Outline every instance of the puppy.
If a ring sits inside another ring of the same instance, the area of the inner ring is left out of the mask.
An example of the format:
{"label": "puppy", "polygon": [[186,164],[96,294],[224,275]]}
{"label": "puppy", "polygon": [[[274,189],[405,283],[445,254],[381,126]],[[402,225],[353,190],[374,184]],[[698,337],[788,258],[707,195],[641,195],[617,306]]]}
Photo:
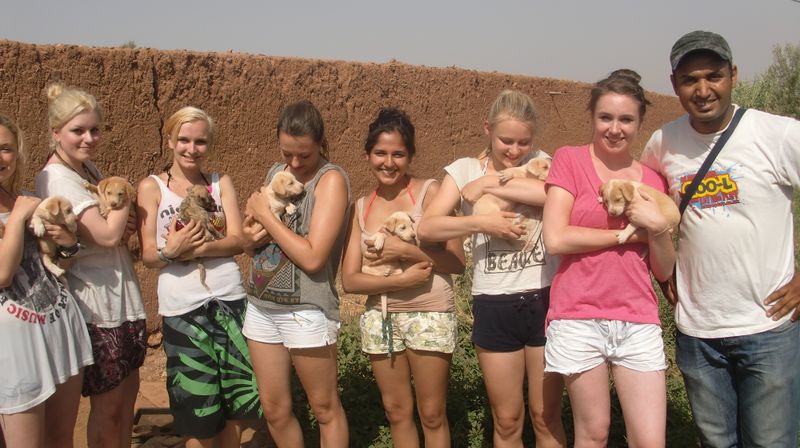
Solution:
{"label": "puppy", "polygon": [[[211,215],[215,210],[216,204],[207,187],[203,185],[194,185],[187,189],[186,196],[180,205],[176,225],[177,230],[190,221],[193,221],[202,227],[205,241],[211,241],[224,238],[224,234],[216,227],[212,221]],[[206,290],[210,293],[212,292],[205,282],[206,276],[206,270],[202,260],[198,260],[197,264],[201,283]]]}
{"label": "puppy", "polygon": [[38,242],[40,254],[44,266],[56,276],[62,276],[65,271],[55,263],[57,256],[58,244],[50,238],[46,237],[45,223],[55,224],[65,226],[73,235],[77,230],[77,219],[70,201],[61,196],[51,196],[40,203],[35,210],[30,220],[30,227],[35,235],[38,237]]}
{"label": "puppy", "polygon": [[[621,216],[628,205],[639,192],[643,192],[652,198],[658,206],[662,215],[667,219],[670,230],[680,223],[680,215],[679,210],[674,201],[667,195],[651,187],[640,182],[620,179],[613,179],[601,185],[598,200],[605,205],[610,216]],[[618,243],[623,245],[638,228],[630,222],[617,236]]]}
{"label": "puppy", "polygon": [[295,178],[292,174],[287,171],[280,171],[274,175],[270,182],[263,187],[268,200],[268,204],[273,215],[280,220],[284,213],[292,215],[296,212],[296,206],[290,202],[290,199],[301,194],[304,190],[304,185]]}
{"label": "puppy", "polygon": [[[414,222],[412,217],[407,212],[394,212],[385,220],[379,231],[372,235],[372,237],[364,241],[372,241],[376,250],[379,251],[383,248],[386,237],[390,235],[394,235],[406,242],[412,244],[418,244],[413,226]],[[378,276],[387,276],[402,273],[403,271],[401,264],[398,260],[387,262],[369,262],[363,260],[361,272]],[[386,293],[381,295],[381,310],[384,320],[388,314],[388,298]]]}
{"label": "puppy", "polygon": [[[549,159],[535,158],[530,160],[525,164],[517,167],[507,168],[496,174],[500,177],[500,183],[503,184],[514,178],[533,178],[541,180],[545,180],[548,175],[551,163]],[[511,211],[514,207],[514,203],[500,198],[490,193],[485,193],[477,200],[473,206],[473,215],[484,215],[496,213],[503,211]],[[517,240],[523,243],[523,250],[527,250],[531,244],[535,244],[535,241],[528,239],[535,234],[535,230],[541,224],[541,217],[525,217],[520,215],[515,219],[514,223],[523,225],[526,230],[525,234],[520,236]]]}
{"label": "puppy", "polygon": [[98,201],[101,215],[105,218],[107,218],[109,210],[122,208],[136,200],[136,191],[132,185],[124,178],[115,176],[102,179],[96,186],[88,182],[84,182],[84,187],[95,195]]}

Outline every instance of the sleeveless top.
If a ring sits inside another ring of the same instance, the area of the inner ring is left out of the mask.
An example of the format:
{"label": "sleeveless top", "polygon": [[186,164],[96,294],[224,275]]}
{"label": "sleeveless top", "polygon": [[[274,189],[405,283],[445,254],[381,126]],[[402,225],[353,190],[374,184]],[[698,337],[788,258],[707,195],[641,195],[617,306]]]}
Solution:
{"label": "sleeveless top", "polygon": [[[0,414],[13,414],[30,409],[43,402],[55,392],[56,385],[63,383],[83,367],[93,363],[91,344],[84,319],[74,298],[64,286],[43,266],[37,247],[36,238],[26,229],[24,238],[22,259],[10,285],[0,289],[0,365],[5,366],[0,376]],[[0,213],[0,221],[5,223],[10,213]]]}
{"label": "sleeveless top", "polygon": [[[387,293],[388,311],[393,312],[454,312],[454,297],[451,275],[434,272],[426,284],[418,287]],[[435,180],[429,178],[424,184],[410,214],[414,221],[413,226],[415,230],[422,216],[424,200],[429,187]],[[366,197],[361,197],[356,203],[356,211],[361,231],[361,248],[363,253],[366,248],[364,241],[375,234],[365,230],[364,202]],[[366,309],[380,309],[381,303],[381,294],[369,295],[366,304]],[[412,263],[403,263],[404,269]]]}
{"label": "sleeveless top", "polygon": [[[339,232],[329,257],[323,268],[312,274],[308,274],[294,264],[283,252],[278,244],[272,242],[256,250],[250,262],[249,274],[245,285],[249,302],[257,306],[270,310],[291,311],[303,309],[320,309],[330,320],[339,321],[339,299],[335,284],[347,227],[343,225]],[[282,218],[285,225],[294,232],[303,237],[307,237],[311,222],[311,215],[315,202],[315,189],[321,176],[331,170],[336,170],[344,177],[347,188],[347,200],[350,201],[350,189],[348,175],[338,166],[327,161],[305,186],[304,192],[293,200],[298,210],[292,215],[284,214]],[[266,177],[267,184],[276,173],[284,170],[287,164],[277,163],[271,167]],[[349,210],[345,215],[344,223],[349,221]]]}
{"label": "sleeveless top", "polygon": [[[160,315],[169,317],[181,315],[200,307],[212,299],[227,301],[243,299],[245,295],[241,280],[241,273],[238,265],[233,257],[210,257],[201,259],[206,269],[206,283],[213,294],[209,293],[201,284],[197,264],[199,260],[177,261],[168,264],[159,270],[157,291]],[[183,198],[168,188],[164,182],[157,175],[150,175],[159,186],[161,197],[158,207],[156,226],[156,240],[158,248],[163,248],[166,242],[165,238],[172,220],[177,214]],[[225,216],[222,207],[219,179],[219,174],[212,172],[210,188],[212,197],[217,205],[210,219],[214,222],[225,223]]]}

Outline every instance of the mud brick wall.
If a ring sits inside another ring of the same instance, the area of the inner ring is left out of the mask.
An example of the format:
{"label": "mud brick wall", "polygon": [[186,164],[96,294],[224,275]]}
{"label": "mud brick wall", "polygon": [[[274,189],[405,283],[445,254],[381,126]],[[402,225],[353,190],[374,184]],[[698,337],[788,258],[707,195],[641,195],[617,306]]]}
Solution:
{"label": "mud brick wall", "polygon": [[[170,156],[161,131],[166,118],[179,108],[190,104],[204,109],[217,121],[216,143],[207,163],[210,170],[228,173],[233,178],[241,202],[260,185],[269,166],[278,160],[275,126],[281,106],[300,99],[311,99],[323,113],[334,162],[343,166],[350,175],[355,198],[371,189],[372,179],[365,169],[363,142],[368,125],[381,107],[394,106],[404,109],[416,124],[418,152],[412,170],[419,176],[442,178],[442,168],[456,158],[476,154],[485,146],[482,124],[491,102],[501,89],[514,88],[532,95],[542,118],[535,145],[550,153],[561,145],[586,143],[592,134],[586,107],[590,85],[577,82],[450,68],[433,68],[393,62],[382,64],[315,60],[234,53],[211,53],[146,49],[98,48],[61,45],[34,45],[0,39],[0,112],[11,115],[24,131],[29,160],[25,188],[32,188],[33,177],[49,152],[45,88],[49,83],[58,81],[87,90],[98,98],[104,110],[103,144],[95,160],[104,174],[125,176],[135,181],[162,168]],[[640,151],[651,132],[683,112],[674,97],[650,93],[651,105],[635,148]],[[138,266],[151,329],[158,326],[154,272]]]}

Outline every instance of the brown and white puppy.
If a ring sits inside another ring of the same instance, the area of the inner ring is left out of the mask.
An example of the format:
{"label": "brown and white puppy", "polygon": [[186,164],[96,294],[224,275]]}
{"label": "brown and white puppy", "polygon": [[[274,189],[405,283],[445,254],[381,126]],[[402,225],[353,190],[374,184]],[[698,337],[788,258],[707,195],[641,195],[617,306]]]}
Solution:
{"label": "brown and white puppy", "polygon": [[136,191],[129,181],[123,177],[113,176],[100,180],[97,186],[88,182],[84,182],[84,187],[95,195],[99,204],[100,214],[105,218],[107,218],[109,210],[115,209],[119,209],[136,200]]}
{"label": "brown and white puppy", "polygon": [[[408,213],[399,211],[391,214],[384,222],[379,231],[373,234],[371,238],[366,241],[373,241],[373,247],[378,251],[382,250],[386,238],[391,235],[396,236],[405,242],[416,245],[418,243],[415,231],[413,227],[414,220]],[[403,272],[402,266],[398,260],[387,262],[380,261],[376,262],[369,262],[363,259],[362,268],[362,272],[367,274],[379,276],[386,276],[398,274]],[[385,319],[388,314],[388,299],[387,294],[381,294],[381,309],[382,315]]]}
{"label": "brown and white puppy", "polygon": [[30,227],[35,235],[38,237],[38,242],[41,259],[45,267],[50,271],[57,276],[62,276],[65,272],[55,261],[57,257],[58,245],[55,241],[46,236],[45,222],[47,223],[65,226],[70,233],[76,233],[77,229],[77,218],[73,210],[72,205],[69,200],[61,196],[51,196],[40,203],[35,210],[30,220]]}
{"label": "brown and white puppy", "polygon": [[[214,224],[210,218],[215,209],[216,204],[207,187],[203,185],[193,185],[187,189],[186,196],[183,200],[180,205],[177,219],[178,223],[185,224],[192,220],[200,225],[203,230],[205,241],[211,241],[224,238],[224,234]],[[197,264],[201,283],[205,289],[211,293],[210,289],[205,282],[206,276],[206,270],[202,260],[197,260]]]}
{"label": "brown and white puppy", "polygon": [[296,177],[287,171],[280,171],[274,175],[270,182],[263,187],[268,200],[268,204],[272,213],[276,218],[280,219],[284,213],[292,215],[296,212],[296,206],[290,202],[290,199],[301,194],[304,189],[304,185],[295,178]]}
{"label": "brown and white puppy", "polygon": [[[623,214],[628,205],[639,192],[643,192],[655,201],[661,213],[666,219],[670,229],[678,225],[681,217],[677,205],[669,196],[647,185],[637,181],[618,179],[613,179],[601,185],[598,200],[606,206],[609,216],[619,216]],[[638,228],[630,222],[617,236],[618,243],[623,245]]]}

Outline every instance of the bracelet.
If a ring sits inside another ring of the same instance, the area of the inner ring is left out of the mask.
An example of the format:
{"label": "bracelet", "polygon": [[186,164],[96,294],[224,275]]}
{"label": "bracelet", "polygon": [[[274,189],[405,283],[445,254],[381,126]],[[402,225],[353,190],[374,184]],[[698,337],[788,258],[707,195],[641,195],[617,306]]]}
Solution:
{"label": "bracelet", "polygon": [[76,243],[70,246],[65,247],[59,246],[57,252],[57,257],[64,259],[68,259],[72,257],[78,253],[82,246],[77,240]]}
{"label": "bracelet", "polygon": [[167,257],[163,252],[163,247],[157,249],[157,255],[160,260],[166,263],[172,263],[176,259]]}
{"label": "bracelet", "polygon": [[661,235],[671,230],[671,227],[667,226],[663,229],[663,230],[659,232],[652,235],[648,235],[651,237],[656,237]]}

